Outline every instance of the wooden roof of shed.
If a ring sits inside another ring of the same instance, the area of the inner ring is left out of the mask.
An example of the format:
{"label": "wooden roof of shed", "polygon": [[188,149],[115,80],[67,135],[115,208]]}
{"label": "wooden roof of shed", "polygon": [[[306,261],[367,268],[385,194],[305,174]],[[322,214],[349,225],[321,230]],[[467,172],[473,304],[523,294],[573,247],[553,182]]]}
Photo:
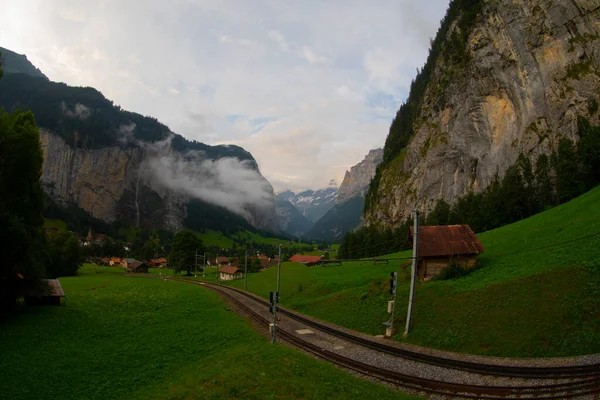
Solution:
{"label": "wooden roof of shed", "polygon": [[45,297],[64,297],[65,294],[60,283],[57,279],[42,279],[40,284],[37,288],[29,290],[27,294],[28,296]]}
{"label": "wooden roof of shed", "polygon": [[[485,248],[468,225],[465,224],[461,225],[437,226],[419,226],[419,236],[418,257],[440,257],[477,254],[485,252]],[[411,226],[411,244],[414,230]]]}
{"label": "wooden roof of shed", "polygon": [[219,272],[222,273],[231,274],[229,275],[234,275],[239,272],[239,268],[234,266],[227,265],[219,268]]}
{"label": "wooden roof of shed", "polygon": [[315,263],[319,261],[324,257],[322,256],[316,256],[304,255],[296,254],[289,259],[290,262],[305,263],[303,264],[310,263]]}

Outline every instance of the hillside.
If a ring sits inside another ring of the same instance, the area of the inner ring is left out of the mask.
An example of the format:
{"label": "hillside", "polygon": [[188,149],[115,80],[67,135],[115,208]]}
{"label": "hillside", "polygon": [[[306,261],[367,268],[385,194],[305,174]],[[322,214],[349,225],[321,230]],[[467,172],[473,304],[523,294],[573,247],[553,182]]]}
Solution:
{"label": "hillside", "polygon": [[493,183],[497,175],[501,178],[523,153],[534,165],[538,156],[556,151],[561,138],[578,139],[578,117],[586,117],[594,124],[598,124],[598,98],[600,91],[600,54],[597,50],[600,44],[599,5],[595,0],[484,1],[480,0],[453,0],[432,44],[427,61],[412,84],[408,99],[400,108],[390,128],[384,150],[384,159],[376,174],[366,199],[365,216],[367,223],[385,227],[396,226],[408,217],[416,205],[423,213],[431,212],[439,198],[451,203],[468,192],[480,192]]}
{"label": "hillside", "polygon": [[279,229],[284,232],[293,236],[301,236],[313,227],[313,223],[300,213],[300,211],[290,201],[278,199],[275,203]]}
{"label": "hillside", "polygon": [[[269,182],[261,175],[256,162],[250,153],[235,145],[213,146],[187,140],[153,118],[126,111],[106,98],[96,89],[88,87],[74,87],[40,78],[36,68],[23,57],[10,56],[4,59],[4,69],[21,73],[7,73],[0,81],[0,106],[9,112],[17,108],[33,110],[39,128],[44,155],[43,180],[46,193],[50,200],[63,207],[72,206],[85,210],[93,217],[108,223],[130,224],[136,228],[178,230],[186,226],[235,231],[247,227],[277,232],[273,191]],[[210,212],[210,218],[190,220],[190,214],[205,216]],[[232,220],[233,225],[224,227],[221,221]],[[14,54],[1,48],[7,54]]]}
{"label": "hillside", "polygon": [[347,232],[349,232],[359,226],[362,212],[364,205],[364,199],[361,194],[342,203],[337,204],[315,223],[316,224],[304,235],[309,238],[314,238],[327,241],[340,241]]}
{"label": "hillside", "polygon": [[18,54],[5,48],[0,47],[2,68],[5,75],[22,73],[34,77],[48,79],[42,72],[31,64],[25,55]]}
{"label": "hillside", "polygon": [[[412,334],[404,340],[399,333],[395,339],[415,344],[447,350],[498,356],[539,357],[600,353],[600,218],[600,186],[565,204],[513,224],[478,235],[487,251],[480,256],[481,268],[467,276],[455,280],[435,281],[417,285]],[[383,333],[383,322],[390,318],[385,309],[389,298],[389,276],[392,271],[400,272],[396,326],[401,332],[405,322],[409,283],[405,268],[407,259],[374,265],[371,261],[346,263],[341,267],[333,266],[308,268],[300,264],[284,263],[281,276],[281,301],[283,305],[327,321],[374,335]],[[249,290],[267,298],[276,278],[276,271],[271,269],[262,273],[250,276],[248,280]],[[410,258],[409,251],[394,256]]]}
{"label": "hillside", "polygon": [[345,234],[359,227],[364,206],[364,197],[375,174],[377,166],[381,163],[383,155],[383,149],[375,149],[370,151],[363,160],[346,171],[344,179],[338,190],[335,206],[328,211],[325,215],[318,220],[313,228],[306,233],[306,237],[329,241],[339,241],[343,238]]}
{"label": "hillside", "polygon": [[[415,398],[374,383],[358,379],[332,365],[319,361],[286,346],[270,344],[265,337],[253,330],[245,320],[235,315],[217,294],[202,288],[177,282],[94,273],[94,268],[86,268],[81,276],[59,279],[67,295],[67,305],[60,307],[41,307],[29,309],[18,318],[3,323],[3,339],[0,345],[0,360],[3,397],[15,400],[41,398],[80,399],[84,398],[119,399],[228,398],[261,399],[326,398],[335,399],[366,398],[374,395],[382,399],[411,399]],[[31,375],[37,376],[35,384],[31,384]],[[44,344],[41,352],[37,343]]]}

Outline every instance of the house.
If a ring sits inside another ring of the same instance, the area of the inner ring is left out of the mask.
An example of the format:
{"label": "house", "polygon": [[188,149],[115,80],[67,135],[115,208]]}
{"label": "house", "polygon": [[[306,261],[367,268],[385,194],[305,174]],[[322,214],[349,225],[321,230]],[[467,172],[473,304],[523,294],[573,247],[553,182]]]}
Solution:
{"label": "house", "polygon": [[[418,276],[421,281],[428,281],[438,274],[446,267],[453,263],[457,264],[470,268],[476,265],[478,255],[486,250],[468,225],[451,225],[449,226],[423,226],[419,227],[418,249]],[[411,235],[411,245],[414,229],[411,227],[410,231]]]}
{"label": "house", "polygon": [[323,257],[324,256],[319,256],[301,255],[297,254],[293,256],[288,260],[291,262],[301,263],[307,266],[313,266],[317,264]]}
{"label": "house", "polygon": [[166,259],[163,257],[155,259],[150,259],[148,263],[150,266],[159,268],[163,267],[166,263]]}
{"label": "house", "polygon": [[[132,261],[127,263],[127,272],[142,273],[148,273],[148,266],[146,263],[135,260]],[[131,260],[133,259],[129,259],[127,260]]]}
{"label": "house", "polygon": [[29,290],[24,296],[25,303],[28,305],[61,305],[61,298],[65,296],[64,292],[60,283],[57,279],[42,279],[39,287]]}
{"label": "house", "polygon": [[109,261],[109,265],[112,266],[121,266],[122,260],[122,258],[118,257],[111,257]]}
{"label": "house", "polygon": [[215,261],[217,265],[221,266],[224,265],[230,265],[230,262],[228,258],[223,256],[219,257],[217,257]]}
{"label": "house", "polygon": [[220,279],[221,280],[226,280],[224,281],[231,280],[240,279],[243,277],[243,273],[241,271],[238,267],[228,265],[224,265],[219,269]]}

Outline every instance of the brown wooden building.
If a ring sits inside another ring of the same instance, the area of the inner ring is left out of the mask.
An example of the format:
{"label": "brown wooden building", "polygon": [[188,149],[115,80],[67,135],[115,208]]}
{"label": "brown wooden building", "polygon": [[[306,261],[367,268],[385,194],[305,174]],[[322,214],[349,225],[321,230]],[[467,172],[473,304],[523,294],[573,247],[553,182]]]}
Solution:
{"label": "brown wooden building", "polygon": [[57,279],[42,279],[38,287],[30,290],[25,294],[24,298],[26,305],[61,305],[61,298],[66,297],[60,283]]}
{"label": "brown wooden building", "polygon": [[[485,252],[485,249],[474,233],[468,225],[451,225],[449,226],[419,226],[418,264],[418,276],[421,281],[427,281],[437,275],[446,267],[453,263],[469,267],[475,266],[479,254]],[[411,226],[410,230],[412,243],[413,233],[414,229]]]}
{"label": "brown wooden building", "polygon": [[219,269],[220,279],[221,280],[232,280],[241,279],[243,276],[243,274],[239,268],[234,266],[228,265],[224,265]]}
{"label": "brown wooden building", "polygon": [[[133,259],[127,259],[127,272],[142,273],[148,273],[149,269],[147,264]],[[131,261],[128,260],[133,260]]]}

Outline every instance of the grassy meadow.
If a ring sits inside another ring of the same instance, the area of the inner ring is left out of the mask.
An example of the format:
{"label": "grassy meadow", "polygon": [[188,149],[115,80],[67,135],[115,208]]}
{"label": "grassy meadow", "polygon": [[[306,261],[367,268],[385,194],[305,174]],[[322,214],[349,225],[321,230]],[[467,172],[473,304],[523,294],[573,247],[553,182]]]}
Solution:
{"label": "grassy meadow", "polygon": [[200,287],[172,281],[127,277],[115,274],[96,274],[94,267],[86,266],[80,276],[59,279],[67,295],[65,305],[58,307],[28,307],[12,319],[0,322],[0,378],[3,398],[14,400],[31,399],[275,399],[317,398],[338,399],[358,398],[403,399],[415,398],[391,390],[384,386],[358,379],[331,365],[279,344],[273,345],[250,327],[246,321],[227,309],[227,305],[216,294]]}
{"label": "grassy meadow", "polygon": [[[572,201],[522,221],[478,235],[487,251],[480,256],[481,268],[462,278],[443,281],[434,281],[417,285],[413,318],[413,330],[407,338],[396,335],[397,340],[440,349],[488,355],[526,357],[564,356],[600,353],[600,187]],[[375,265],[367,261],[345,264],[341,266],[311,267],[290,263],[283,263],[281,278],[281,304],[309,315],[369,334],[383,334],[383,322],[389,319],[387,308],[390,272],[399,270],[398,304],[395,325],[401,334],[404,328],[410,278],[399,261]],[[276,287],[276,267],[248,277],[248,290],[265,297]],[[232,285],[243,288],[243,282],[237,281]],[[410,251],[395,255],[411,257]]]}

